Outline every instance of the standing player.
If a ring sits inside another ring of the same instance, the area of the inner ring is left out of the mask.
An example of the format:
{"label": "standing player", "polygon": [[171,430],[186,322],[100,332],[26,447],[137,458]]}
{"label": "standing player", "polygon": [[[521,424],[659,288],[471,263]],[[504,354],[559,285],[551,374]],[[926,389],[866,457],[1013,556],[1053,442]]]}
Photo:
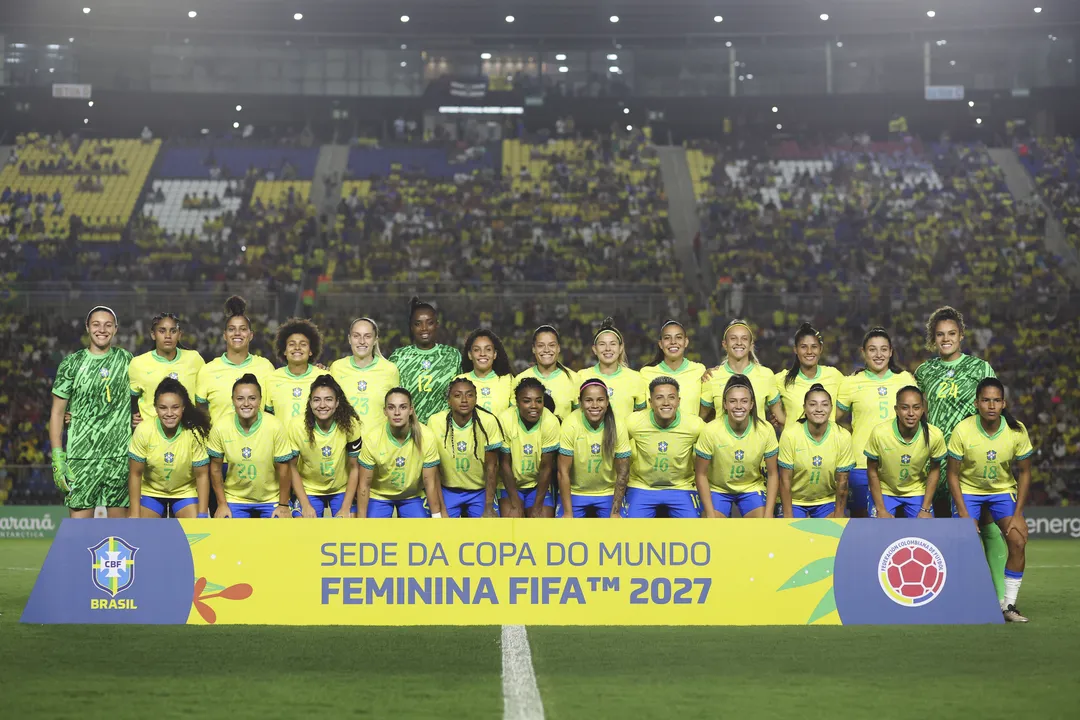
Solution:
{"label": "standing player", "polygon": [[897,364],[889,333],[883,327],[872,327],[862,340],[862,350],[866,368],[842,379],[837,400],[837,423],[844,424],[850,414],[850,429],[852,433],[852,450],[857,465],[849,474],[849,493],[848,508],[853,518],[866,517],[872,504],[870,500],[867,467],[867,457],[864,453],[871,431],[880,424],[895,417],[895,397],[901,388],[915,384],[915,378]]}
{"label": "standing player", "polygon": [[707,369],[703,364],[688,360],[685,356],[688,345],[688,339],[683,325],[675,320],[668,320],[661,329],[657,352],[651,365],[647,365],[640,370],[643,382],[647,384],[657,377],[663,376],[672,377],[680,383],[680,409],[692,413],[699,413],[701,390],[701,378]]}
{"label": "standing player", "polygon": [[286,365],[274,371],[270,377],[269,400],[269,410],[289,429],[304,424],[312,382],[317,378],[330,373],[315,366],[322,349],[322,337],[317,327],[310,320],[293,318],[280,326],[275,339],[275,347],[279,358],[285,361]]}
{"label": "standing player", "polygon": [[[1028,622],[1015,605],[1025,569],[1025,550],[1028,532],[1023,512],[1030,486],[1030,457],[1033,451],[1027,431],[1023,424],[1014,419],[1007,409],[1003,384],[995,378],[985,378],[977,386],[976,397],[977,414],[960,422],[954,429],[948,445],[948,484],[953,503],[954,517],[973,518],[977,524],[994,522],[1000,529],[1008,545],[1008,558],[1004,573],[1004,596],[999,601],[1007,622]],[[1012,463],[1017,464],[1018,476],[1013,476]]]}
{"label": "standing player", "polygon": [[[777,460],[779,449],[774,428],[759,417],[752,384],[746,376],[736,375],[730,378],[723,392],[723,414],[706,425],[695,447],[695,480],[702,508],[702,518],[729,518],[734,506],[744,518],[772,517],[779,486]],[[790,504],[789,496],[784,503]]]}
{"label": "standing player", "polygon": [[[926,324],[927,349],[936,349],[939,355],[925,362],[916,369],[915,378],[927,401],[929,422],[942,430],[947,446],[954,428],[964,419],[975,414],[975,390],[983,379],[996,376],[990,365],[985,361],[962,352],[961,347],[965,332],[964,320],[961,313],[948,305],[933,311]],[[999,601],[1005,596],[1005,570],[1008,548],[997,525],[989,522],[979,530]],[[937,517],[948,517],[947,490],[940,484],[935,499],[935,509]]]}
{"label": "standing player", "polygon": [[616,417],[612,410],[606,385],[599,378],[584,381],[580,390],[578,403],[580,410],[574,412],[562,423],[558,462],[559,494],[562,517],[620,517],[626,485],[628,481],[631,450],[625,424]]}
{"label": "standing player", "polygon": [[387,391],[401,384],[397,367],[383,356],[379,347],[379,330],[374,320],[363,317],[352,320],[349,331],[349,341],[352,354],[348,357],[337,360],[330,367],[331,374],[346,393],[350,404],[356,412],[363,428],[380,425],[385,422],[385,414],[381,411]]}
{"label": "standing player", "polygon": [[192,402],[187,389],[178,379],[165,377],[154,391],[155,416],[149,416],[135,429],[129,447],[129,518],[161,518],[167,516],[181,518],[208,517],[209,481],[209,457],[205,448],[210,431],[210,418]]}
{"label": "standing player", "polygon": [[513,376],[509,359],[501,340],[494,332],[479,327],[469,335],[464,345],[460,377],[465,377],[472,381],[479,394],[478,399],[480,407],[498,415],[511,405]]}
{"label": "standing player", "polygon": [[437,314],[433,306],[414,297],[410,300],[410,332],[413,344],[400,347],[391,355],[390,361],[397,366],[400,376],[401,384],[409,390],[415,400],[415,411],[418,419],[423,425],[434,413],[447,408],[447,392],[450,382],[459,372],[462,360],[461,352],[454,347],[435,343],[439,324]]}
{"label": "standing player", "polygon": [[[54,483],[66,496],[65,503],[72,518],[93,518],[96,506],[104,506],[112,518],[127,517],[129,504],[127,454],[133,420],[128,385],[128,374],[132,356],[126,349],[111,346],[117,330],[117,318],[112,310],[104,306],[96,306],[87,315],[84,323],[89,336],[89,345],[65,357],[59,365],[53,387],[49,427]],[[70,411],[71,416],[66,449],[64,443],[64,415]]]}
{"label": "standing player", "polygon": [[195,395],[198,374],[205,363],[198,351],[180,348],[181,330],[178,317],[171,313],[162,313],[152,317],[150,334],[155,346],[152,350],[135,357],[129,366],[129,382],[136,425],[144,419],[151,420],[157,417],[154,397],[156,389],[163,379],[170,378],[177,380],[184,386],[190,397]]}
{"label": "standing player", "polygon": [[542,325],[533,332],[532,347],[535,364],[514,378],[515,389],[525,378],[531,378],[540,382],[545,392],[553,399],[555,407],[553,412],[560,419],[568,417],[579,390],[579,384],[575,373],[560,362],[559,355],[561,350],[559,332],[552,325]]}
{"label": "standing player", "polygon": [[849,474],[855,464],[852,454],[850,433],[829,419],[832,414],[832,398],[822,385],[814,384],[807,393],[803,407],[803,418],[794,426],[786,428],[780,437],[779,446],[780,485],[782,495],[790,494],[791,503],[783,502],[784,518],[843,518],[845,514]]}
{"label": "standing player", "polygon": [[204,365],[198,374],[196,389],[196,402],[208,409],[213,426],[223,424],[234,411],[233,396],[234,385],[238,378],[247,374],[254,375],[261,388],[267,387],[274,369],[273,365],[265,358],[251,354],[249,350],[253,335],[251,323],[246,314],[246,301],[238,296],[231,296],[224,305],[226,324],[224,335],[226,343],[226,353]]}
{"label": "standing player", "polygon": [[344,518],[352,517],[352,507],[343,505],[348,484],[357,482],[359,467],[357,460],[361,449],[361,423],[337,382],[329,375],[323,374],[316,377],[310,387],[310,393],[302,422],[293,424],[289,430],[290,444],[296,453],[290,463],[291,487],[299,502],[299,511],[293,510],[293,517],[322,518],[329,507],[331,517]]}
{"label": "standing player", "polygon": [[629,367],[622,335],[614,326],[613,319],[609,317],[605,319],[593,339],[592,350],[597,359],[597,364],[577,373],[577,379],[582,382],[589,379],[602,380],[609,395],[611,409],[617,421],[624,424],[635,410],[642,410],[647,406],[648,398],[647,388],[640,374]]}
{"label": "standing player", "polygon": [[780,395],[776,388],[774,373],[760,363],[754,349],[754,336],[746,321],[737,319],[730,322],[724,332],[722,344],[726,355],[721,365],[706,372],[702,379],[700,415],[704,419],[709,420],[715,416],[714,399],[722,397],[722,392],[731,376],[741,374],[749,378],[753,386],[755,396],[761,404],[762,416],[770,416],[775,426],[784,427],[786,417]]}
{"label": "standing player", "polygon": [[[290,514],[291,478],[288,465],[294,454],[285,425],[272,415],[262,412],[263,402],[261,386],[257,377],[247,372],[234,382],[232,393],[234,414],[212,425],[206,449],[210,458],[210,477],[217,504],[214,518],[289,518]],[[228,464],[227,477],[223,477],[223,464]]]}
{"label": "standing player", "polygon": [[452,381],[449,390],[449,410],[437,413],[429,419],[428,428],[439,441],[437,445],[442,473],[443,497],[448,517],[496,517],[495,494],[498,482],[499,451],[503,445],[502,431],[498,419],[490,412],[477,405],[476,385],[467,376],[461,376]]}
{"label": "standing player", "polygon": [[554,517],[554,486],[555,456],[559,449],[560,427],[559,419],[544,407],[545,389],[539,379],[527,377],[517,383],[515,389],[515,406],[507,409],[499,418],[503,433],[501,472],[503,487],[500,497],[500,514],[504,517]]}
{"label": "standing player", "polygon": [[[823,351],[823,345],[820,334],[810,323],[802,323],[794,337],[794,359],[789,368],[775,373],[775,383],[781,396],[786,418],[785,427],[795,424],[801,415],[803,400],[810,386],[820,383],[832,397],[837,397],[844,375],[834,367],[818,364]],[[836,409],[834,406],[833,415],[831,419],[835,419]]]}
{"label": "standing player", "polygon": [[695,471],[692,459],[694,447],[706,422],[692,413],[683,414],[680,410],[679,383],[672,378],[662,376],[652,380],[649,386],[650,411],[633,414],[627,422],[627,430],[633,455],[629,477],[629,487],[626,491],[628,518],[655,518],[658,510],[663,510],[672,518],[695,518],[700,516],[699,501],[695,487]]}
{"label": "standing player", "polygon": [[933,498],[938,485],[941,461],[946,454],[946,448],[941,431],[926,421],[925,400],[918,387],[906,386],[896,394],[895,418],[879,424],[872,432],[866,444],[865,451],[872,503],[871,516],[881,518],[905,517],[912,518],[933,518]]}

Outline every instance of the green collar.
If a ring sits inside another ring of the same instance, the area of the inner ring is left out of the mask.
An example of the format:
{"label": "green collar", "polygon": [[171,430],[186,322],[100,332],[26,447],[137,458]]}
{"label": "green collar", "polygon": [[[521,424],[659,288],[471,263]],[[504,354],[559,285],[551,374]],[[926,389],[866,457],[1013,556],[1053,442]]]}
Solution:
{"label": "green collar", "polygon": [[949,361],[942,359],[939,355],[940,362],[945,365],[950,367],[958,364],[965,359],[966,355],[965,353],[961,352],[959,356],[954,360]]}
{"label": "green collar", "polygon": [[604,428],[604,423],[602,420],[598,427],[594,428],[585,413],[584,409],[578,410],[581,414],[581,420],[583,428],[587,431],[593,433],[602,432]]}
{"label": "green collar", "polygon": [[532,433],[537,431],[541,428],[543,420],[543,412],[541,412],[540,418],[537,420],[532,429],[527,429],[520,415],[520,410],[517,413],[517,420],[520,428],[526,433]]}
{"label": "green collar", "polygon": [[740,374],[748,376],[756,367],[753,362],[749,362],[745,369],[741,372],[734,371],[729,365],[727,360],[725,360],[720,367],[732,375]]}
{"label": "green collar", "polygon": [[538,379],[542,380],[553,379],[562,373],[562,369],[557,365],[550,375],[544,376],[540,371],[538,365],[533,365],[532,370],[534,374]]}
{"label": "green collar", "polygon": [[285,374],[288,378],[295,379],[302,379],[308,377],[315,368],[315,366],[309,363],[304,373],[300,375],[296,375],[289,370],[287,364],[284,368]]}
{"label": "green collar", "polygon": [[820,377],[822,373],[821,366],[819,365],[815,367],[816,372],[813,378],[808,377],[802,372],[801,365],[798,373],[798,377],[808,382],[812,382],[816,380]]}
{"label": "green collar", "polygon": [[367,371],[371,369],[376,365],[379,360],[379,355],[372,355],[372,360],[370,364],[364,367],[359,367],[356,363],[355,356],[350,355],[349,358],[350,363],[353,369],[357,371],[363,372]]}
{"label": "green collar", "polygon": [[227,366],[239,368],[245,367],[251,363],[254,356],[249,352],[243,362],[239,363],[234,363],[228,359],[226,354],[223,354],[219,359]]}
{"label": "green collar", "polygon": [[813,438],[809,431],[809,421],[803,424],[804,432],[807,438],[814,444],[819,446],[823,444],[831,432],[832,422],[828,422],[826,425],[826,430],[820,441]]}
{"label": "green collar", "polygon": [[921,423],[916,426],[916,430],[912,440],[909,441],[904,439],[899,430],[898,419],[895,419],[891,425],[894,435],[898,441],[904,445],[911,445],[920,437],[922,430]]}
{"label": "green collar", "polygon": [[885,381],[894,376],[894,374],[887,366],[884,372],[881,376],[874,373],[868,368],[864,368],[864,373],[867,378],[874,381]]}
{"label": "green collar", "polygon": [[407,436],[403,440],[399,442],[393,433],[392,428],[387,421],[386,426],[386,434],[390,441],[397,447],[404,447],[411,439],[412,432],[411,429]]}
{"label": "green collar", "polygon": [[255,434],[260,427],[263,420],[263,416],[262,411],[258,411],[256,420],[248,431],[245,431],[239,422],[238,416],[234,414],[234,421],[236,429],[245,437],[249,437]]}
{"label": "green collar", "polygon": [[331,426],[327,431],[323,431],[316,420],[313,430],[324,437],[332,435],[335,431],[337,427],[336,421],[332,422]]}
{"label": "green collar", "polygon": [[447,410],[448,414],[447,418],[452,424],[456,431],[463,431],[469,429],[473,423],[473,419],[471,417],[463,427],[457,424],[456,418],[454,418],[452,411],[448,411]]}
{"label": "green collar", "polygon": [[498,377],[493,368],[489,370],[488,374],[482,377],[476,374],[475,368],[466,375],[469,379],[482,382],[487,381],[491,378],[497,379]]}
{"label": "green collar", "polygon": [[182,352],[181,348],[177,348],[175,356],[172,360],[167,360],[157,353],[156,348],[150,351],[152,358],[158,362],[165,364],[176,364],[179,360]]}
{"label": "green collar", "polygon": [[676,416],[671,424],[665,428],[660,426],[657,424],[654,411],[650,409],[649,414],[650,420],[654,427],[662,431],[672,430],[678,426],[681,420],[681,410],[677,410]]}
{"label": "green collar", "polygon": [[161,424],[160,418],[155,418],[155,426],[160,437],[167,442],[170,443],[174,442],[180,435],[184,429],[182,425],[178,426],[172,438],[167,436]]}
{"label": "green collar", "polygon": [[735,432],[731,426],[726,412],[723,416],[723,424],[729,434],[736,439],[744,439],[754,430],[753,421],[749,421],[745,430],[741,435]]}
{"label": "green collar", "polygon": [[592,368],[595,375],[601,378],[614,378],[621,374],[623,369],[621,365],[616,365],[616,368],[615,372],[609,374],[602,371],[599,362]]}
{"label": "green collar", "polygon": [[676,370],[667,365],[666,359],[663,360],[655,366],[662,371],[666,371],[673,375],[680,374],[686,370],[690,364],[690,361],[684,357],[681,365]]}
{"label": "green collar", "polygon": [[997,431],[992,435],[985,430],[981,416],[976,415],[976,425],[982,435],[988,439],[992,440],[996,438],[1000,435],[1007,425],[1003,418],[999,417],[999,426]]}

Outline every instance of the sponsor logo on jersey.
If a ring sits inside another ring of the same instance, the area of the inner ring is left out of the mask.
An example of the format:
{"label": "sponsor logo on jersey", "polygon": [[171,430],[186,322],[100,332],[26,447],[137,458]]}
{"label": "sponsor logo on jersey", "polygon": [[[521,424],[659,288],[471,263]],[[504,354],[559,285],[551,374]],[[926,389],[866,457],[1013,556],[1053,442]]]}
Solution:
{"label": "sponsor logo on jersey", "polygon": [[927,604],[940,595],[946,580],[947,568],[943,555],[933,543],[921,538],[909,537],[898,540],[887,547],[881,556],[878,565],[879,583],[884,593],[897,604],[907,607],[917,607]]}
{"label": "sponsor logo on jersey", "polygon": [[95,586],[112,597],[131,587],[135,578],[135,558],[138,548],[117,537],[109,536],[88,549],[92,558],[92,579]]}

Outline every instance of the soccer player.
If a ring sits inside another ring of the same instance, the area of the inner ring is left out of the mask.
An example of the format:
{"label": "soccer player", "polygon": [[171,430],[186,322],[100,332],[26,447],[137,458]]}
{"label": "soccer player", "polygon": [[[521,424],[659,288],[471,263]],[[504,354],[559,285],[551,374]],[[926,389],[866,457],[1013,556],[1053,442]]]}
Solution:
{"label": "soccer player", "polygon": [[681,414],[678,380],[662,376],[651,380],[649,387],[649,411],[633,414],[626,423],[633,456],[626,493],[627,516],[631,518],[655,518],[661,509],[671,518],[696,518],[700,516],[699,501],[695,486],[695,469],[692,460],[694,447],[706,422],[692,413]]}
{"label": "soccer player", "polygon": [[[213,424],[207,444],[207,451],[210,458],[210,479],[217,503],[214,518],[290,518],[291,478],[288,464],[294,455],[285,425],[272,415],[263,412],[262,388],[258,378],[252,373],[245,373],[234,382],[232,390],[234,413]],[[223,477],[223,465],[228,463],[227,477]]]}
{"label": "soccer player", "polygon": [[791,497],[791,503],[783,502],[784,518],[844,518],[849,474],[855,464],[852,453],[850,432],[830,420],[832,413],[832,398],[822,385],[814,384],[804,398],[803,417],[795,426],[785,428],[779,442],[780,489],[782,495]]}
{"label": "soccer player", "polygon": [[308,406],[308,399],[312,383],[315,379],[329,373],[316,367],[315,363],[320,355],[322,347],[322,336],[316,325],[309,320],[292,318],[279,327],[275,340],[275,347],[278,357],[287,363],[273,372],[269,380],[269,410],[290,430],[295,426],[304,424]]}
{"label": "soccer player", "polygon": [[840,385],[837,401],[837,423],[843,425],[848,422],[852,433],[852,450],[857,465],[849,475],[849,489],[848,508],[852,518],[866,518],[873,503],[870,499],[867,468],[867,457],[864,453],[871,431],[880,424],[895,417],[895,397],[899,389],[915,384],[915,378],[898,365],[888,331],[881,327],[873,327],[863,336],[862,351],[866,368],[844,378]]}
{"label": "soccer player", "polygon": [[495,498],[498,481],[499,451],[503,444],[502,429],[496,416],[477,404],[477,386],[465,375],[452,380],[449,390],[449,410],[437,413],[429,419],[428,428],[436,438],[441,467],[443,499],[448,517],[497,517]]}
{"label": "soccer player", "polygon": [[292,489],[299,503],[299,511],[293,510],[293,517],[322,518],[328,507],[332,518],[347,518],[352,516],[352,507],[343,504],[349,481],[356,483],[359,471],[358,458],[362,446],[360,421],[338,383],[328,373],[317,376],[311,384],[302,422],[292,424],[289,430],[290,445],[297,452],[289,463]]}
{"label": "soccer player", "polygon": [[[941,430],[948,446],[953,430],[962,420],[975,414],[975,392],[979,382],[988,377],[997,377],[988,362],[962,352],[961,346],[965,333],[964,319],[961,313],[948,305],[933,311],[926,324],[927,349],[937,349],[938,356],[926,361],[916,369],[915,378],[927,401],[929,422]],[[1009,550],[997,525],[989,522],[979,530],[999,601],[1005,597],[1005,569]],[[947,490],[940,484],[934,500],[937,517],[948,517]]]}
{"label": "soccer player", "polygon": [[499,336],[489,330],[478,328],[469,335],[464,344],[461,372],[457,377],[465,377],[472,381],[479,394],[478,400],[481,407],[498,415],[511,405],[513,378],[510,361]]}
{"label": "soccer player", "polygon": [[534,331],[532,339],[532,348],[535,364],[515,377],[514,382],[515,389],[525,378],[532,378],[540,382],[545,391],[554,401],[554,414],[561,419],[569,416],[580,385],[574,372],[560,362],[559,355],[561,350],[559,333],[552,325],[542,325]]}
{"label": "soccer player", "polygon": [[[802,323],[794,337],[794,358],[789,368],[775,373],[775,384],[781,396],[786,420],[785,427],[795,424],[801,415],[803,400],[808,389],[814,384],[821,384],[833,397],[837,397],[844,375],[834,367],[818,364],[824,349],[820,333],[809,323]],[[831,419],[835,419],[836,409],[834,405],[834,415]]]}
{"label": "soccer player", "polygon": [[[54,483],[66,496],[65,502],[71,518],[93,518],[96,506],[104,506],[112,519],[128,516],[127,450],[132,432],[132,416],[127,385],[131,354],[126,349],[111,346],[118,326],[115,312],[104,306],[96,306],[87,314],[84,325],[89,337],[89,345],[65,357],[58,367],[53,387],[49,427]],[[64,439],[65,415],[69,411],[71,415],[65,451]]]}
{"label": "soccer player", "polygon": [[772,517],[779,486],[777,459],[779,448],[774,428],[760,416],[752,384],[746,376],[734,375],[728,381],[722,396],[723,414],[705,426],[695,447],[695,480],[702,509],[702,518],[730,518],[733,507],[737,507],[743,518]]}
{"label": "soccer player", "polygon": [[415,412],[421,424],[426,423],[433,414],[447,408],[447,392],[450,382],[460,371],[462,357],[459,350],[451,346],[435,343],[439,324],[437,313],[433,306],[414,297],[410,300],[410,333],[413,344],[400,347],[391,355],[390,361],[397,366],[402,386],[410,390],[411,397],[415,399]]}
{"label": "soccer player", "polygon": [[592,350],[597,360],[596,364],[576,374],[579,382],[591,379],[597,379],[603,382],[609,394],[610,405],[616,420],[623,424],[635,410],[642,410],[647,406],[648,398],[647,388],[640,374],[629,367],[622,335],[615,327],[613,319],[608,317],[603,322],[594,336]]}
{"label": "soccer player", "polygon": [[386,393],[392,388],[401,385],[397,367],[382,355],[379,345],[379,330],[375,321],[366,316],[352,320],[349,331],[349,341],[352,354],[348,357],[339,359],[330,365],[330,371],[337,382],[347,392],[349,402],[358,415],[363,428],[381,425],[385,422],[385,414],[379,410],[383,405]]}
{"label": "soccer player", "polygon": [[[1004,596],[1000,601],[1005,620],[1009,622],[1028,622],[1017,608],[1016,601],[1024,573],[1027,530],[1023,512],[1030,486],[1032,446],[1025,426],[1014,418],[1007,409],[1003,384],[995,378],[984,378],[976,388],[977,415],[965,419],[955,427],[948,443],[947,481],[952,499],[954,517],[973,518],[977,524],[993,522],[999,527],[1008,545],[1008,559],[1005,567]],[[1019,473],[1014,477],[1011,465],[1015,462]]]}
{"label": "soccer player", "polygon": [[560,427],[559,419],[544,407],[545,389],[540,380],[526,376],[515,385],[515,406],[507,409],[499,418],[503,433],[501,472],[503,488],[500,494],[500,514],[504,517],[554,517],[554,483],[555,457],[559,449]]}
{"label": "soccer player", "polygon": [[706,371],[706,367],[700,363],[688,360],[685,356],[688,346],[687,334],[682,324],[675,320],[668,320],[661,328],[657,352],[651,364],[644,367],[639,371],[646,385],[658,376],[674,377],[680,384],[680,410],[685,409],[692,413],[699,412],[701,391],[701,378]]}
{"label": "soccer player", "polygon": [[[578,404],[580,409],[574,412],[562,423],[558,462],[559,495],[562,517],[584,518],[592,516],[604,518],[620,516],[629,475],[631,449],[625,424],[616,417],[612,409],[607,386],[600,379],[590,379],[583,382],[580,389]],[[616,486],[620,490],[616,498]]]}
{"label": "soccer player", "polygon": [[129,447],[129,518],[161,518],[167,516],[181,518],[208,517],[209,485],[209,460],[206,445],[210,431],[209,416],[193,403],[186,387],[177,379],[166,377],[158,385],[153,396],[156,416],[148,416],[135,429]]}
{"label": "soccer player", "polygon": [[440,460],[435,435],[419,422],[413,404],[412,396],[407,389],[399,387],[389,390],[384,401],[384,412],[387,422],[367,431],[358,461],[360,466],[355,486],[350,480],[343,505],[348,508],[356,497],[357,518],[391,518],[396,511],[399,518],[442,518],[444,513],[439,474]]}
{"label": "soccer player", "polygon": [[274,368],[270,361],[250,353],[249,349],[253,335],[251,323],[246,314],[246,301],[238,296],[231,296],[224,305],[226,324],[224,334],[227,351],[221,356],[204,365],[199,371],[196,386],[196,402],[208,410],[213,426],[224,423],[234,411],[233,389],[238,377],[249,374],[254,375],[261,388],[268,387]]}
{"label": "soccer player", "polygon": [[150,335],[155,345],[154,349],[135,357],[129,367],[129,381],[135,425],[144,419],[153,420],[157,415],[154,396],[157,388],[163,379],[170,378],[177,380],[184,386],[191,398],[195,395],[198,373],[206,363],[197,351],[179,347],[182,332],[178,317],[171,313],[162,313],[152,317]]}
{"label": "soccer player", "polygon": [[933,498],[937,488],[941,462],[946,453],[946,446],[941,431],[928,423],[925,413],[926,405],[921,391],[916,386],[906,386],[896,393],[895,418],[879,424],[871,433],[864,450],[872,502],[871,516],[879,518],[907,517],[912,518],[933,518]]}
{"label": "soccer player", "polygon": [[774,425],[782,428],[787,421],[780,395],[776,388],[774,373],[760,363],[755,353],[753,332],[746,321],[737,319],[731,321],[724,331],[722,343],[726,356],[720,365],[709,370],[702,378],[700,416],[707,421],[715,416],[714,399],[722,396],[723,389],[731,376],[738,374],[747,376],[753,385],[755,396],[761,404],[763,416],[770,417]]}

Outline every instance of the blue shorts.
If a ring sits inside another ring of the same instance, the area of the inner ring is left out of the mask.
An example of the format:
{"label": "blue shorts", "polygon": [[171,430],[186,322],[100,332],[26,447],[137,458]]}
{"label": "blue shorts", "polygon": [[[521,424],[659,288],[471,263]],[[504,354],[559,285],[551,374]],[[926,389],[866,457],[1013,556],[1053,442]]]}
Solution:
{"label": "blue shorts", "polygon": [[766,494],[762,491],[756,491],[741,493],[724,493],[712,491],[710,495],[715,510],[727,517],[731,517],[733,505],[737,506],[741,515],[745,517],[750,512],[766,505]]}
{"label": "blue shorts", "polygon": [[[882,493],[882,497],[886,510],[895,517],[917,518],[922,508],[923,497],[898,497]],[[871,501],[870,508],[870,517],[876,517],[876,508]],[[933,515],[931,508],[931,516]]]}
{"label": "blue shorts", "polygon": [[233,518],[271,518],[276,505],[275,503],[228,503]]}
{"label": "blue shorts", "polygon": [[830,502],[820,505],[801,506],[793,503],[792,508],[793,512],[792,514],[794,518],[826,518],[830,516],[835,512],[836,506],[835,502]]}
{"label": "blue shorts", "polygon": [[404,500],[394,501],[377,500],[373,498],[369,500],[367,514],[367,518],[379,519],[392,517],[395,509],[399,518],[430,518],[431,515],[426,497],[421,496]]}
{"label": "blue shorts", "polygon": [[849,514],[853,514],[856,507],[865,510],[873,507],[873,502],[869,490],[867,469],[854,469],[849,472],[849,491],[847,501]]}
{"label": "blue shorts", "polygon": [[167,517],[166,512],[168,509],[168,516],[175,516],[178,511],[193,504],[197,504],[198,497],[178,498],[161,498],[145,495],[141,495],[140,502],[141,506],[154,512],[163,517]]}
{"label": "blue shorts", "polygon": [[[574,518],[584,518],[591,517],[610,518],[612,509],[613,495],[584,495],[571,493],[572,514]],[[558,509],[558,517],[563,516],[561,503]]]}
{"label": "blue shorts", "polygon": [[[536,499],[536,487],[526,490],[518,490],[519,498],[522,498],[523,508],[526,510],[534,506]],[[548,491],[543,499],[543,506],[555,508],[555,489],[554,485],[550,485]],[[505,489],[500,491],[500,498],[505,499],[509,497]]]}
{"label": "blue shorts", "polygon": [[667,510],[668,517],[675,518],[700,518],[700,502],[697,492],[689,490],[666,489],[654,490],[639,488],[627,488],[626,495],[628,507],[627,518],[656,518],[657,510],[663,508]]}
{"label": "blue shorts", "polygon": [[[309,494],[308,499],[314,510],[317,518],[323,518],[326,507],[330,507],[330,517],[336,517],[342,507],[345,494],[343,491],[339,493],[324,495],[315,495]],[[297,518],[303,517],[298,505],[292,509],[292,517]],[[352,509],[355,513],[355,503]]]}
{"label": "blue shorts", "polygon": [[[1007,517],[1011,517],[1016,511],[1016,495],[1011,493],[998,493],[1000,494],[983,495],[965,494],[961,495],[969,515],[977,521],[983,517],[984,510],[988,508],[995,522]],[[958,511],[953,503],[953,517],[958,517]]]}
{"label": "blue shorts", "polygon": [[[480,518],[486,509],[485,502],[486,490],[468,490],[443,487],[443,494],[446,516],[452,518]],[[498,516],[497,502],[494,509]]]}

